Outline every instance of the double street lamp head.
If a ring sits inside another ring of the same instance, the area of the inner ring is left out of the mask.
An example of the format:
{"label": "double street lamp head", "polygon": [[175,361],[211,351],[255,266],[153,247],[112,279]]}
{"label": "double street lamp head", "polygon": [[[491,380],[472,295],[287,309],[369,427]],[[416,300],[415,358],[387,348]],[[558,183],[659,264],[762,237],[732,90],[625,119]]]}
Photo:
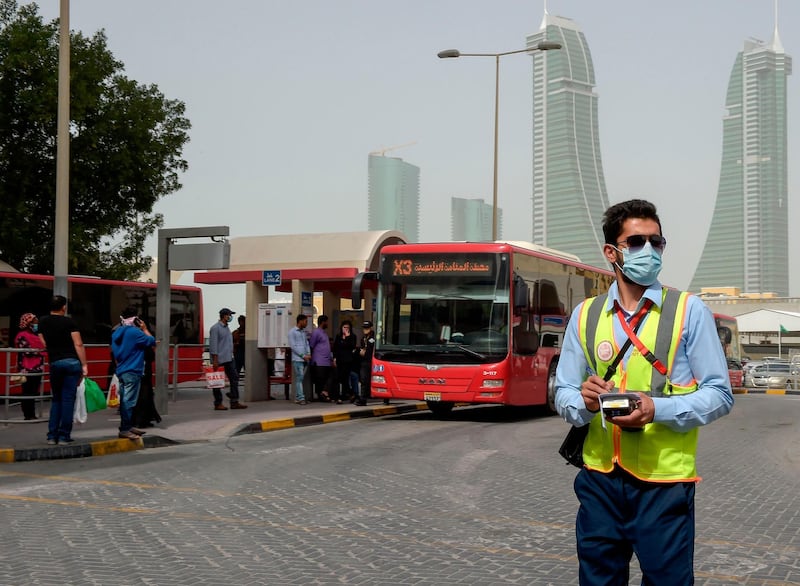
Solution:
{"label": "double street lamp head", "polygon": [[554,50],[558,50],[562,48],[561,44],[557,42],[542,41],[537,44],[536,49],[542,51]]}
{"label": "double street lamp head", "polygon": [[528,53],[535,51],[544,51],[561,49],[562,45],[556,42],[541,41],[535,46],[517,50],[498,53],[462,53],[456,49],[443,50],[438,53],[438,58],[457,58],[462,56],[475,57],[494,57],[496,70],[495,79],[494,137],[494,157],[493,180],[492,209],[492,240],[496,242],[498,234],[498,130],[499,104],[499,75],[500,57],[513,54]]}
{"label": "double street lamp head", "polygon": [[457,58],[461,56],[489,56],[498,57],[503,55],[526,52],[556,50],[561,49],[562,45],[558,42],[544,41],[540,41],[536,46],[519,50],[500,53],[462,53],[456,49],[450,49],[441,51],[437,54],[439,58]]}

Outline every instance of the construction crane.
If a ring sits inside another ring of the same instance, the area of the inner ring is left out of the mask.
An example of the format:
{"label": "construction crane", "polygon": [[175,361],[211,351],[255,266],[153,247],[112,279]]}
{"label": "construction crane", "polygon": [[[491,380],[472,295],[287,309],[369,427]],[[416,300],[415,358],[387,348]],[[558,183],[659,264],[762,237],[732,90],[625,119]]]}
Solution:
{"label": "construction crane", "polygon": [[375,155],[384,156],[386,152],[392,151],[401,148],[416,144],[418,141],[413,141],[408,143],[407,143],[390,147],[384,148],[370,152],[369,155]]}

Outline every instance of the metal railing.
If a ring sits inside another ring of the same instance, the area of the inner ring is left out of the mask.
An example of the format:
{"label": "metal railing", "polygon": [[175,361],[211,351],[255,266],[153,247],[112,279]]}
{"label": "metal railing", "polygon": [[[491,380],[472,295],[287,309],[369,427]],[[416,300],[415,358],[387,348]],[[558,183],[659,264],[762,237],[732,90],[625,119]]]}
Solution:
{"label": "metal railing", "polygon": [[[171,363],[172,363],[169,375],[172,379],[169,392],[171,401],[175,403],[178,399],[179,385],[179,377],[175,373],[180,373],[183,377],[195,375],[198,380],[204,380],[205,373],[204,369],[205,363],[205,356],[208,350],[208,346],[203,344],[176,344],[171,346],[173,350]],[[195,357],[180,357],[180,348],[198,348],[202,349],[200,361]],[[186,368],[185,363],[195,361],[198,366],[196,370],[192,370],[191,367]]]}
{"label": "metal railing", "polygon": [[[49,363],[45,360],[42,373],[20,373],[20,359],[14,355],[28,353],[31,349],[0,348],[0,401],[2,401],[0,424],[17,423],[29,423],[41,421],[44,403],[52,399],[49,384]],[[207,350],[207,346],[202,344],[176,344],[171,346],[172,355],[169,375],[171,382],[168,392],[168,398],[173,402],[178,401],[179,379],[184,378],[202,380],[204,376],[203,352]],[[111,355],[110,344],[86,344],[87,363],[91,377],[106,392],[113,372],[109,367]],[[11,392],[21,386],[20,382],[11,382],[11,378],[20,375],[42,377],[42,382],[39,387],[39,394],[32,397]],[[36,420],[10,419],[10,409],[23,399],[32,399],[36,401]],[[201,356],[181,356],[181,349],[199,348]],[[89,358],[90,355],[99,355],[98,349],[106,349],[105,358]],[[105,366],[105,373],[98,372],[98,365]],[[38,350],[45,355],[47,350]]]}
{"label": "metal railing", "polygon": [[[26,377],[46,377],[48,372],[36,373],[19,372],[20,361],[17,359],[12,362],[12,356],[16,354],[21,354],[30,353],[31,349],[2,348],[1,350],[4,354],[0,374],[3,380],[3,392],[0,398],[4,402],[3,409],[3,417],[0,423],[18,422],[10,419],[10,408],[13,401],[19,402],[24,399],[30,399],[36,401],[36,412],[37,418],[40,418],[42,413],[41,403],[50,398],[50,393],[44,393],[45,385],[40,382],[38,395],[31,396],[19,394],[11,394],[12,388],[17,388],[22,386],[22,382],[12,382],[12,377],[23,375]],[[31,421],[17,421],[21,423],[27,423]]]}

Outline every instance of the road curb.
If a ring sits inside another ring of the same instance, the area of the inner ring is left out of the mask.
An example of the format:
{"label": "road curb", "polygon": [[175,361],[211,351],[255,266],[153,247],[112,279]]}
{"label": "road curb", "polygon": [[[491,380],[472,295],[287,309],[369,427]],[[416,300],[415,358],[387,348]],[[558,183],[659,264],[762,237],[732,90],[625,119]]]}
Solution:
{"label": "road curb", "polygon": [[298,427],[324,424],[366,418],[407,413],[428,409],[426,403],[414,403],[416,404],[394,406],[390,405],[379,406],[368,409],[363,409],[289,418],[268,420],[244,425],[231,435],[233,436],[273,431]]}
{"label": "road curb", "polygon": [[778,395],[791,395],[800,396],[800,390],[784,389],[738,389],[734,390],[734,394],[755,394]]}
{"label": "road curb", "polygon": [[[0,448],[0,464],[7,463],[92,457],[166,446],[193,443],[193,441],[176,441],[161,436],[149,434],[136,440],[120,439],[112,439],[75,443],[67,445],[46,446],[30,448]],[[365,409],[358,409],[320,414],[268,420],[247,424],[243,424],[233,429],[227,437],[344,421],[414,412],[427,409],[425,402],[401,405],[383,405]]]}
{"label": "road curb", "polygon": [[0,463],[8,463],[41,460],[47,460],[66,459],[99,456],[158,447],[162,447],[180,443],[157,435],[141,437],[137,440],[121,439],[97,440],[84,443],[78,443],[43,447],[8,449],[0,449]]}

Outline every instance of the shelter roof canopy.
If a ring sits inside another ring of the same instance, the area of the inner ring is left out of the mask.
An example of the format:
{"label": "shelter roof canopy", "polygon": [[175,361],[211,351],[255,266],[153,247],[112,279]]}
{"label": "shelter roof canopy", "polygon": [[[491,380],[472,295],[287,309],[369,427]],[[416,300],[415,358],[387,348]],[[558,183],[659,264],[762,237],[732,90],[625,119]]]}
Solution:
{"label": "shelter roof canopy", "polygon": [[781,331],[781,327],[785,332],[800,332],[800,313],[776,310],[760,309],[754,311],[742,314],[736,317],[739,331],[744,333],[749,332],[769,333]]}
{"label": "shelter roof canopy", "polygon": [[301,279],[320,281],[331,281],[350,280],[361,270],[377,270],[380,249],[385,245],[406,243],[407,239],[402,232],[391,230],[376,231],[282,235],[252,236],[231,239],[231,260],[229,269],[195,273],[194,280],[198,283],[238,283],[254,280],[260,281],[263,270],[282,270],[282,280]]}

